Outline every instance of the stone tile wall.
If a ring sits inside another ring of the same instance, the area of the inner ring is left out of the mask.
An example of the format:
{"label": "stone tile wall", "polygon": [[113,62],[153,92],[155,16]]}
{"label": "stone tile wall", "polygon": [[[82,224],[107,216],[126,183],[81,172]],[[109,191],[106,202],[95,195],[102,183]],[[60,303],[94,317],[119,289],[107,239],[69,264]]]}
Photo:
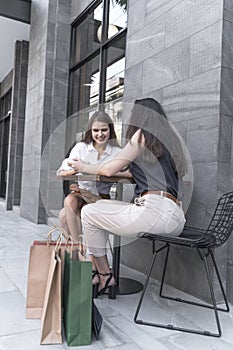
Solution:
{"label": "stone tile wall", "polygon": [[[232,48],[232,32],[233,12],[232,1],[210,0],[183,1],[179,0],[159,0],[129,1],[125,85],[125,100],[131,102],[136,98],[153,97],[159,100],[164,107],[169,119],[180,133],[188,149],[192,161],[194,185],[192,200],[186,215],[189,224],[204,227],[208,225],[218,198],[223,192],[232,189],[232,108],[233,82],[232,69],[233,65]],[[143,271],[148,262],[147,256],[142,261],[140,252],[143,244],[141,240],[130,247],[123,248],[123,258],[124,262]],[[197,295],[203,295],[201,288],[193,288],[196,278],[200,278],[198,265],[193,276],[192,285],[187,286],[185,281],[190,276],[187,272],[175,281],[171,272],[169,279],[182,288]],[[220,263],[223,279],[231,281],[228,277],[226,266],[227,247],[223,247],[215,256]],[[187,264],[187,259],[177,258],[178,253],[173,256],[173,265],[181,269],[182,264]],[[189,255],[189,261],[191,265],[196,264],[196,258]],[[143,250],[150,249],[145,242]],[[229,269],[232,269],[232,263],[229,263]],[[233,301],[233,289],[231,295]]]}
{"label": "stone tile wall", "polygon": [[69,51],[70,37],[70,1],[62,0],[33,0],[32,5],[30,43],[29,56],[27,100],[27,108],[25,126],[24,156],[20,215],[28,219],[37,223],[44,223],[51,207],[53,210],[62,205],[62,192],[60,186],[55,180],[56,165],[53,160],[56,159],[59,152],[59,158],[63,157],[60,151],[64,149],[64,140],[65,136],[63,123],[66,117],[66,113],[68,86]]}
{"label": "stone tile wall", "polygon": [[[167,113],[168,117],[180,132],[188,148],[193,163],[194,177],[194,196],[190,210],[192,214],[188,219],[196,223],[196,216],[201,216],[200,226],[206,225],[209,220],[211,211],[217,200],[217,180],[201,182],[203,172],[209,175],[210,180],[217,172],[217,167],[219,131],[219,114],[221,79],[223,4],[221,0],[208,1],[200,0],[189,2],[185,1],[163,0],[156,1],[147,0],[145,4],[139,1],[129,2],[129,21],[126,59],[125,100],[131,101],[138,97],[144,97],[148,96],[156,98],[162,103]],[[199,198],[204,189],[208,194],[207,198]],[[140,23],[138,26],[137,16],[140,16]],[[213,204],[206,206],[206,201]]]}
{"label": "stone tile wall", "polygon": [[29,43],[25,41],[17,41],[15,45],[15,53],[13,74],[12,95],[12,103],[9,144],[8,157],[7,185],[6,194],[6,209],[11,210],[14,205],[19,205],[20,203],[21,188],[22,168],[23,150],[25,117],[27,80],[28,60],[28,51]]}
{"label": "stone tile wall", "polygon": [[44,99],[45,75],[47,44],[48,20],[49,4],[47,0],[40,1],[32,1],[31,14],[31,20],[30,41],[29,53],[28,76],[26,110],[25,127],[24,154],[23,170],[20,215],[31,221],[38,223],[39,221],[39,212],[38,208],[39,204],[39,185],[41,162],[42,138],[42,133],[44,114]]}
{"label": "stone tile wall", "polygon": [[[222,44],[223,50],[222,69],[221,90],[220,113],[221,117],[220,122],[219,153],[218,164],[218,186],[221,191],[227,191],[233,187],[233,175],[232,177],[233,169],[233,105],[232,101],[233,97],[233,85],[232,81],[233,77],[233,52],[232,48],[233,38],[233,3],[229,0],[225,0],[224,3],[223,40]],[[225,266],[225,258],[227,254],[227,272],[226,277],[227,295],[231,302],[233,301],[233,261],[232,257],[233,245],[233,236],[231,236],[227,245],[227,248],[222,255],[218,257],[219,263]]]}

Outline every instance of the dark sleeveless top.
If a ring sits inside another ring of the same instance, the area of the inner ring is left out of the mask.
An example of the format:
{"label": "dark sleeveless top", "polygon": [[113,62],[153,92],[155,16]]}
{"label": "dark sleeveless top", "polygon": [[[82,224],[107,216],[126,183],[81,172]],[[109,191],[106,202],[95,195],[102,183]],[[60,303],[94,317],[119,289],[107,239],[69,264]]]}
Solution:
{"label": "dark sleeveless top", "polygon": [[130,170],[132,174],[134,180],[136,184],[135,191],[137,195],[141,194],[146,191],[151,190],[158,190],[165,191],[171,194],[176,197],[178,193],[178,178],[176,170],[174,168],[173,162],[170,153],[165,149],[162,155],[158,158],[152,163],[144,160],[140,156],[133,161],[130,165]]}

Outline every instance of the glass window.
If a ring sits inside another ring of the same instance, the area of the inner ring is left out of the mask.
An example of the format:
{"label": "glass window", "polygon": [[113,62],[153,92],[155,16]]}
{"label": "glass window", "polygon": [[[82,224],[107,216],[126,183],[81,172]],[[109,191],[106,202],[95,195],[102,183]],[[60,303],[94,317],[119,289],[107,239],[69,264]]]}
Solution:
{"label": "glass window", "polygon": [[97,36],[97,30],[101,27],[102,23],[103,11],[103,3],[101,2],[99,6],[87,14],[86,18],[74,29],[73,33],[74,37],[73,50],[71,57],[72,66],[78,62],[92,52],[99,48],[100,42]]}
{"label": "glass window", "polygon": [[1,119],[7,116],[9,111],[11,110],[11,101],[12,91],[11,89],[1,98],[0,103],[0,119]]}
{"label": "glass window", "polygon": [[[125,52],[126,40],[127,12],[127,0],[96,0],[87,10],[74,24],[72,33],[71,62],[69,90],[69,101],[68,116],[76,114],[83,109],[88,107],[97,109],[101,104],[122,98],[124,90]],[[101,35],[105,32],[105,36]]]}
{"label": "glass window", "polygon": [[69,114],[71,115],[76,112],[86,108],[92,105],[98,105],[99,89],[99,54],[97,56],[81,65],[81,67],[71,72],[70,81],[70,103]]}
{"label": "glass window", "polygon": [[107,49],[107,59],[106,80],[105,103],[119,98],[123,96],[124,88],[125,64],[125,37],[123,37],[118,40],[113,42],[112,46]]}
{"label": "glass window", "polygon": [[[114,36],[120,31],[125,28],[126,28],[127,24],[127,0],[110,0],[109,6],[108,27],[108,34],[107,39],[109,39]],[[100,25],[97,31],[97,37],[99,41],[100,43],[102,39],[102,35],[103,25],[101,22]]]}
{"label": "glass window", "polygon": [[12,89],[11,89],[1,98],[0,103],[0,197],[1,197],[5,198],[6,190],[6,181],[8,161],[8,152],[9,140],[10,120],[10,116],[9,112],[11,111],[11,105]]}
{"label": "glass window", "polygon": [[118,141],[121,143],[120,141],[122,137],[122,109],[123,105],[121,100],[119,99],[117,100],[112,100],[112,101],[105,104],[104,105],[104,109],[106,113],[110,116],[114,123],[114,126]]}
{"label": "glass window", "polygon": [[124,88],[124,80],[125,62],[125,58],[122,58],[122,59],[113,64],[107,68],[106,87],[105,100],[106,102],[114,100],[119,98],[123,96]]}
{"label": "glass window", "polygon": [[113,36],[115,31],[119,31],[127,26],[127,0],[111,0],[110,3],[109,22],[109,27],[108,34],[109,32],[109,37]]}

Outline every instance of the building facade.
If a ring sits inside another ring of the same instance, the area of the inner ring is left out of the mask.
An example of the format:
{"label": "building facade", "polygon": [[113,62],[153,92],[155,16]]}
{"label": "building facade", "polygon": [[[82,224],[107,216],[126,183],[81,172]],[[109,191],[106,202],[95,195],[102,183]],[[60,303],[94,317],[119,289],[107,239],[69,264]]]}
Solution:
{"label": "building facade", "polygon": [[[122,119],[122,105],[132,103],[136,98],[153,97],[161,102],[170,120],[182,136],[191,157],[194,183],[191,202],[186,213],[188,224],[206,228],[218,198],[222,193],[232,189],[232,173],[233,71],[232,35],[233,31],[233,9],[231,0],[197,0],[193,1],[169,0],[108,0],[93,1],[81,0],[31,0],[31,20],[30,43],[20,42],[16,44],[14,69],[1,83],[0,150],[0,169],[1,173],[0,194],[6,200],[6,209],[12,209],[12,205],[20,205],[20,216],[37,223],[45,223],[48,217],[61,207],[63,198],[62,184],[54,178],[59,161],[64,158],[71,145],[84,128],[92,110],[103,104],[107,105],[115,121]],[[183,270],[183,265],[196,265],[196,258],[177,250],[173,257],[173,264],[180,273],[171,272],[169,278],[171,284],[198,296],[204,294],[188,282],[191,273],[193,282],[204,272],[200,266],[195,266],[194,271]],[[140,240],[122,248],[122,262],[144,273],[150,257],[150,246]],[[231,256],[233,244],[230,239],[228,244],[216,252],[229,297],[233,302],[233,262]]]}

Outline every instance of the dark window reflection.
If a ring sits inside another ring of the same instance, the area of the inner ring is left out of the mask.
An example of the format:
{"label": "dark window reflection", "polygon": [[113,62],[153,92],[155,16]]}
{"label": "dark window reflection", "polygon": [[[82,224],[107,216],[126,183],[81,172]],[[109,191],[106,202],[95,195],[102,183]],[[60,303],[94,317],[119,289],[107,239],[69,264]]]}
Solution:
{"label": "dark window reflection", "polygon": [[[116,101],[122,98],[124,90],[125,53],[126,39],[127,13],[127,0],[111,0],[99,1],[97,0],[76,23],[73,28],[72,37],[70,78],[69,89],[69,101],[68,116],[75,115],[80,111],[87,108],[99,108],[100,104]],[[102,31],[106,34],[104,42],[102,35]]]}
{"label": "dark window reflection", "polygon": [[100,42],[97,36],[98,29],[102,26],[103,8],[103,4],[101,3],[97,8],[87,15],[87,16],[75,29],[73,34],[74,36],[74,44],[71,61],[73,65],[78,62],[92,52],[99,48]]}
{"label": "dark window reflection", "polygon": [[8,113],[11,109],[11,101],[12,91],[11,89],[1,98],[0,103],[0,119],[8,115]]}
{"label": "dark window reflection", "polygon": [[99,54],[96,57],[89,61],[83,64],[80,68],[76,70],[71,73],[71,84],[70,89],[71,87],[70,100],[70,114],[90,106],[98,103],[99,79]]}
{"label": "dark window reflection", "polygon": [[119,98],[123,96],[124,88],[125,64],[125,37],[123,37],[118,40],[113,42],[111,46],[107,50],[107,60],[106,81],[106,85],[105,100],[106,102],[114,100]]}

